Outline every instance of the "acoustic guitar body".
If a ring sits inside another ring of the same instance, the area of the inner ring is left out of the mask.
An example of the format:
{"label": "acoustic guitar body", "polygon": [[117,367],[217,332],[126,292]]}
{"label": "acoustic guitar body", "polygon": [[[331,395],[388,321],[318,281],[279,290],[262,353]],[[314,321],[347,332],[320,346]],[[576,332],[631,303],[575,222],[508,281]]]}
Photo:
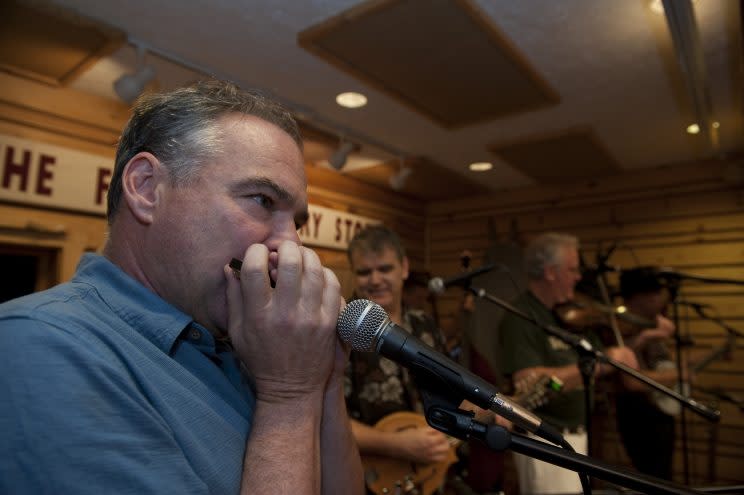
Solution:
{"label": "acoustic guitar body", "polygon": [[[370,455],[364,455],[362,459],[368,488],[377,495],[410,494],[429,495],[435,492],[444,482],[448,469],[457,459],[455,452],[456,445],[452,445],[446,460],[436,463],[424,464],[404,461],[384,456]],[[428,426],[423,415],[412,412],[401,411],[384,417],[375,424],[376,429],[386,432],[395,432],[413,428]]]}

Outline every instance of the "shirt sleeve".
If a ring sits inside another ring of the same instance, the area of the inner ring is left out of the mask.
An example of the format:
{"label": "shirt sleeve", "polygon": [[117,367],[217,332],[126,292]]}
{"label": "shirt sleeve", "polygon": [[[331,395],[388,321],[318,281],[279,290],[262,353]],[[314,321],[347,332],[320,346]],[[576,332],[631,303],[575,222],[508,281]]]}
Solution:
{"label": "shirt sleeve", "polygon": [[499,326],[499,333],[502,370],[508,376],[521,369],[545,365],[541,351],[542,345],[539,338],[541,330],[513,314],[505,314]]}
{"label": "shirt sleeve", "polygon": [[78,494],[125,493],[139,494],[162,493],[206,493],[207,488],[190,467],[188,460],[165,421],[153,408],[121,365],[98,355],[74,334],[52,324],[25,318],[6,318],[0,322],[0,430],[4,433],[0,446],[0,493],[74,493]]}

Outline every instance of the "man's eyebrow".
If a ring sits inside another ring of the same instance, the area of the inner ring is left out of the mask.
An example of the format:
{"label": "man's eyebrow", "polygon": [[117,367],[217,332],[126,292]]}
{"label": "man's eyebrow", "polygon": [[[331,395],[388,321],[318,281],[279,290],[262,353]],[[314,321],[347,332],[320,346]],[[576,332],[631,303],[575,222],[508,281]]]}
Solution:
{"label": "man's eyebrow", "polygon": [[[241,192],[246,189],[270,189],[280,202],[291,203],[294,201],[294,197],[284,188],[271,179],[266,177],[254,177],[249,179],[241,180],[232,187],[232,191]],[[300,212],[296,215],[294,219],[297,230],[305,225],[309,218],[309,214],[306,204]]]}
{"label": "man's eyebrow", "polygon": [[239,192],[245,189],[254,188],[259,188],[270,189],[279,201],[289,202],[293,199],[290,193],[284,188],[279,185],[272,179],[265,177],[255,177],[243,180],[236,183],[232,188],[235,191]]}
{"label": "man's eyebrow", "polygon": [[374,267],[364,268],[360,268],[354,271],[357,273],[368,273],[374,271],[387,271],[392,270],[393,266],[393,264],[382,264],[384,265],[379,265]]}

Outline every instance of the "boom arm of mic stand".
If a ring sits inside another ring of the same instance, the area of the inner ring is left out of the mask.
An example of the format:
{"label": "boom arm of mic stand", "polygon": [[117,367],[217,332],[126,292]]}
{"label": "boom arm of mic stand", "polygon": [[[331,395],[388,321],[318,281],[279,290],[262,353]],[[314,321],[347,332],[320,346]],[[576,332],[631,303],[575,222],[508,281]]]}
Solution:
{"label": "boom arm of mic stand", "polygon": [[700,495],[704,493],[671,482],[608,464],[602,461],[511,432],[498,425],[489,425],[473,420],[472,416],[463,411],[440,408],[428,410],[427,419],[431,426],[458,438],[465,439],[471,437],[479,439],[494,451],[502,451],[506,449],[577,472],[587,474],[621,486],[637,490],[643,493],[658,495]]}
{"label": "boom arm of mic stand", "polygon": [[717,316],[713,316],[706,314],[702,309],[696,308],[697,313],[701,318],[709,320],[715,323],[721,327],[727,332],[731,335],[740,338],[744,338],[744,333],[732,327],[722,320],[724,319]]}
{"label": "boom arm of mic stand", "polygon": [[594,351],[601,355],[600,360],[630,375],[657,390],[677,400],[684,406],[711,422],[718,422],[720,419],[720,410],[712,409],[698,402],[691,398],[684,396],[673,390],[668,388],[649,378],[634,369],[610,359],[598,351]]}
{"label": "boom arm of mic stand", "polygon": [[744,285],[744,280],[731,279],[706,277],[669,270],[661,269],[657,275],[663,278],[673,279],[678,281],[681,280],[689,280],[703,283],[716,284]]}
{"label": "boom arm of mic stand", "polygon": [[718,422],[720,418],[720,411],[711,409],[690,398],[683,396],[677,392],[668,388],[649,378],[634,369],[613,360],[600,351],[596,350],[587,340],[569,331],[553,325],[543,325],[530,316],[516,308],[512,305],[496,297],[489,294],[483,289],[472,287],[468,289],[478,297],[486,299],[540,328],[547,333],[557,337],[573,347],[581,354],[594,356],[599,362],[606,363],[621,371],[630,375],[664,394],[674,398],[684,406],[712,422]]}

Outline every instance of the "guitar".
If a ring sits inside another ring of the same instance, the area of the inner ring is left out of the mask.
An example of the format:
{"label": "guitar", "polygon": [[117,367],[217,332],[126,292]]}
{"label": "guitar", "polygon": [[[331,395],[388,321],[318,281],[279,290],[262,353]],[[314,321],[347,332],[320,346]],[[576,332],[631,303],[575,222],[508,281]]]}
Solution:
{"label": "guitar", "polygon": [[[736,335],[732,333],[728,333],[727,338],[724,344],[714,349],[699,362],[690,368],[690,372],[694,374],[701,371],[710,364],[728,354],[733,350],[735,345]],[[657,408],[666,414],[672,416],[676,416],[680,414],[682,406],[678,400],[656,390],[652,390],[652,399]],[[677,368],[675,363],[671,361],[661,361],[655,368],[656,371],[668,370]],[[679,393],[687,397],[691,392],[689,383],[683,383],[681,388],[679,382],[673,388]]]}
{"label": "guitar", "polygon": [[[362,455],[365,477],[365,481],[369,490],[378,495],[404,494],[431,495],[444,483],[449,467],[457,461],[456,449],[463,441],[449,436],[450,448],[446,459],[440,462],[424,464],[380,455]],[[531,409],[544,404],[557,389],[557,379],[542,375],[533,375],[515,384],[516,394],[511,400]],[[402,411],[390,414],[384,417],[375,424],[374,428],[383,432],[398,432],[413,428],[427,427],[426,417],[418,413]]]}

